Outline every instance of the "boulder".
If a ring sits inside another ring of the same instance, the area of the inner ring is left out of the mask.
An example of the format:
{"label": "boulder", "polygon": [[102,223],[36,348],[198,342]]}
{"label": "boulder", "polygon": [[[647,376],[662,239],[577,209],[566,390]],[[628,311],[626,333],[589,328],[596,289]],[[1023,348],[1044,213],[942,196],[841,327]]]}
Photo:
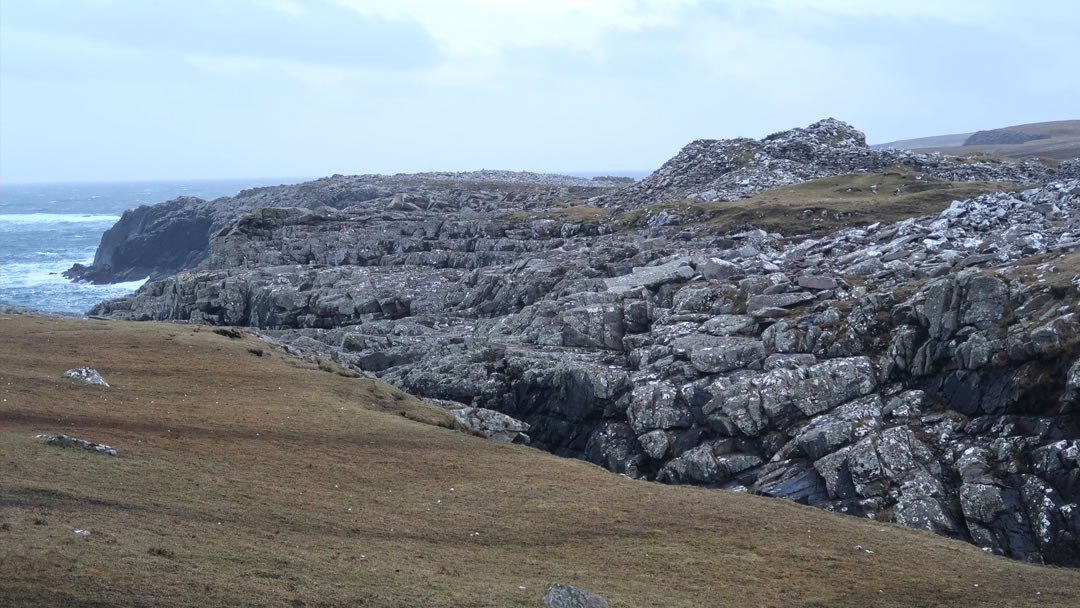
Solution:
{"label": "boulder", "polygon": [[630,274],[612,278],[605,280],[607,290],[612,293],[621,294],[627,294],[638,288],[656,289],[665,284],[689,280],[695,276],[696,270],[690,265],[689,260],[681,259],[655,266],[634,268]]}
{"label": "boulder", "polygon": [[544,605],[548,608],[608,608],[609,604],[603,597],[594,593],[565,584],[552,584],[547,586],[544,598]]}
{"label": "boulder", "polygon": [[64,434],[39,434],[34,437],[45,441],[50,445],[65,447],[74,447],[83,449],[105,455],[113,456],[117,456],[117,451],[110,446],[68,436]]}
{"label": "boulder", "polygon": [[107,381],[102,377],[98,371],[92,368],[83,366],[85,367],[70,369],[64,373],[64,377],[78,379],[90,384],[101,385],[101,386],[110,387]]}
{"label": "boulder", "polygon": [[834,289],[839,286],[839,282],[834,278],[822,276],[810,275],[801,275],[796,278],[797,284],[804,289],[819,290],[825,290]]}
{"label": "boulder", "polygon": [[760,313],[769,309],[778,308],[786,308],[814,300],[813,294],[806,292],[795,292],[797,293],[764,294],[751,296],[747,301],[746,308],[748,314],[752,316],[764,316]]}
{"label": "boulder", "polygon": [[527,433],[531,425],[494,410],[485,408],[467,407],[459,407],[450,411],[457,421],[465,427],[479,432],[489,438],[505,442],[526,444],[530,441]]}

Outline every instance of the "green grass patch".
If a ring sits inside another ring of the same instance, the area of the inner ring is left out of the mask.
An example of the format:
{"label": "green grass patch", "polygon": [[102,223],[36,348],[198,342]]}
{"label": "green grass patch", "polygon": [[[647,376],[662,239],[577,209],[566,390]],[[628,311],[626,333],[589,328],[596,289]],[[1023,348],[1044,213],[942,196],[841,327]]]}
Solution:
{"label": "green grass patch", "polygon": [[708,232],[725,232],[751,226],[789,236],[803,234],[820,235],[846,227],[867,225],[877,222],[888,223],[939,212],[947,207],[953,200],[970,198],[990,192],[1016,190],[1018,185],[1007,182],[951,182],[929,178],[907,167],[893,167],[879,173],[862,173],[818,179],[799,184],[762,191],[749,198],[730,202],[715,201],[705,202],[683,201],[662,203],[621,214],[615,220],[622,229],[643,226],[664,210],[680,215],[684,224],[695,225]]}

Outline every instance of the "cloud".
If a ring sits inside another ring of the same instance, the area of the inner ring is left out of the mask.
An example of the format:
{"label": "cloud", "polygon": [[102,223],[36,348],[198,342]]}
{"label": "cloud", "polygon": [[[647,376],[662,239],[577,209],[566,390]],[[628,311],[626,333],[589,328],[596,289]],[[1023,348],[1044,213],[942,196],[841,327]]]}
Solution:
{"label": "cloud", "polygon": [[183,55],[183,59],[191,66],[206,73],[222,75],[265,76],[285,76],[311,87],[329,87],[360,79],[368,81],[385,77],[388,73],[382,69],[366,67],[342,67],[285,59],[189,52]]}
{"label": "cloud", "polygon": [[398,0],[394,2],[374,2],[367,0],[337,0],[338,4],[363,15],[395,20],[406,20],[418,23],[435,39],[443,51],[454,56],[490,55],[517,48],[546,48],[569,49],[580,52],[599,52],[603,37],[609,32],[617,30],[638,30],[676,24],[682,11],[697,4],[697,0],[461,0],[453,2],[438,0]]}
{"label": "cloud", "polygon": [[252,4],[258,7],[269,10],[278,12],[293,17],[300,17],[308,14],[308,11],[303,4],[294,0],[251,0]]}
{"label": "cloud", "polygon": [[0,30],[0,166],[11,179],[61,179],[185,175],[281,175],[496,167],[539,170],[646,169],[657,166],[693,138],[758,136],[832,116],[848,121],[877,141],[1074,117],[1080,55],[1072,51],[1078,10],[1074,2],[1044,0],[1038,6],[995,0],[872,2],[849,0],[399,0],[189,0],[183,3],[136,0],[3,0]]}
{"label": "cloud", "polygon": [[317,0],[303,4],[292,0],[187,0],[173,3],[136,1],[120,3],[103,0],[63,0],[41,5],[29,2],[4,4],[4,23],[11,28],[49,36],[83,40],[146,53],[198,53],[267,58],[316,65],[344,67],[376,66],[401,70],[424,67],[434,61],[434,47],[431,38],[413,22],[361,15],[329,1]]}

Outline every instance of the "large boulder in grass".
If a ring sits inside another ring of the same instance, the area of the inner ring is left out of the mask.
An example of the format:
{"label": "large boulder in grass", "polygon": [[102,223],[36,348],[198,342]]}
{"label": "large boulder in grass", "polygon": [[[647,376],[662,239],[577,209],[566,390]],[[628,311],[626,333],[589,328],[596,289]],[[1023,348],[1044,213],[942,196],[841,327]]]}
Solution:
{"label": "large boulder in grass", "polygon": [[548,608],[608,608],[609,604],[604,598],[596,594],[565,584],[553,584],[548,586],[544,598],[544,605]]}
{"label": "large boulder in grass", "polygon": [[85,366],[80,368],[70,369],[64,373],[64,377],[79,379],[87,383],[109,387],[108,382],[95,369]]}

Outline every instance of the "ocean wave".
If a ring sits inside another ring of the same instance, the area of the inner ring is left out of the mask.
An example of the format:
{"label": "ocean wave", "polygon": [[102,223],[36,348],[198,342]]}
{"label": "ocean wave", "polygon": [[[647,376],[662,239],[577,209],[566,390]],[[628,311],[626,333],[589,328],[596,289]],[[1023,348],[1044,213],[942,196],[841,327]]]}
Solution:
{"label": "ocean wave", "polygon": [[119,220],[121,216],[113,215],[100,215],[77,213],[29,213],[27,214],[0,214],[0,224],[24,225],[43,224],[76,223],[98,223],[115,222]]}
{"label": "ocean wave", "polygon": [[[72,283],[62,273],[72,266],[72,260],[51,260],[44,262],[15,262],[11,264],[0,265],[0,294],[26,288],[45,285],[66,286],[88,294],[103,293],[131,293],[146,283],[146,279],[101,285],[86,283]],[[90,264],[90,259],[79,260],[83,264]]]}

